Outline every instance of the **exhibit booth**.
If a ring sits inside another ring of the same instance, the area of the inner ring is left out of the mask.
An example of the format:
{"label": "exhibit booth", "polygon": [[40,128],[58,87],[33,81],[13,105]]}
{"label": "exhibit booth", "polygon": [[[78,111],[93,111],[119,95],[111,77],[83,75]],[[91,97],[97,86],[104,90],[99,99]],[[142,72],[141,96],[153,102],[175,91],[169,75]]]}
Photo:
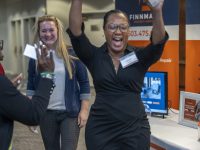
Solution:
{"label": "exhibit booth", "polygon": [[[141,95],[146,111],[149,115],[149,119],[151,128],[151,150],[200,150],[200,141],[198,141],[197,121],[195,119],[195,107],[200,99],[200,77],[200,58],[199,60],[200,52],[200,9],[199,10],[200,0],[195,0],[191,1],[187,0],[183,2],[178,0],[164,0],[163,12],[164,20],[166,30],[169,35],[169,39],[165,46],[164,51],[159,61],[149,68],[149,72],[145,75],[144,83]],[[145,3],[145,1],[138,0],[128,1],[115,0],[115,7],[127,13],[130,23],[130,27],[129,44],[136,46],[144,46],[148,44],[151,35],[152,23],[152,15],[149,7]],[[185,21],[180,23],[180,20],[185,16]],[[180,13],[183,8],[184,14]],[[184,28],[180,24],[184,24]],[[184,75],[180,74],[183,72]],[[164,73],[164,75],[160,74]]]}

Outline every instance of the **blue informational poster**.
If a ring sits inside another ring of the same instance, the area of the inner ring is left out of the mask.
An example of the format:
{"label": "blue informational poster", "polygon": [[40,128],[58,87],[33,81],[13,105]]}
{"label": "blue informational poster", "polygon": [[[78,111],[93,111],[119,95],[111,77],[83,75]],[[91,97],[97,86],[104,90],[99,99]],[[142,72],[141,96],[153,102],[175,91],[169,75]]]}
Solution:
{"label": "blue informational poster", "polygon": [[186,45],[185,52],[186,50],[185,57],[186,55],[185,62],[185,91],[196,93],[200,93],[200,64],[200,58],[199,60],[200,52],[200,0],[186,0],[186,42],[185,47]]}
{"label": "blue informational poster", "polygon": [[[170,103],[170,107],[178,109],[179,105],[179,48],[179,0],[164,0],[163,9],[163,16],[164,20],[165,28],[169,36],[169,39],[165,46],[164,51],[160,59],[155,64],[150,67],[149,71],[158,71],[167,72],[168,80],[168,102]],[[146,46],[148,43],[151,35],[152,29],[152,24],[153,16],[150,7],[144,2],[147,0],[115,0],[115,8],[121,10],[126,13],[130,23],[129,44],[135,46]],[[162,102],[157,105],[152,106],[154,107],[164,107]],[[158,96],[160,95],[153,94],[152,96]],[[167,111],[164,108],[163,111]],[[148,102],[150,101],[145,101]]]}
{"label": "blue informational poster", "polygon": [[[144,2],[144,0],[116,0],[115,3],[115,8],[123,11],[126,13],[129,19],[131,27],[132,26],[148,26],[152,24],[152,16],[151,12],[149,8]],[[165,0],[164,3],[163,9],[164,19],[165,25],[177,25],[179,20],[178,19],[179,12],[178,5],[179,0]],[[199,0],[195,0],[197,1]]]}

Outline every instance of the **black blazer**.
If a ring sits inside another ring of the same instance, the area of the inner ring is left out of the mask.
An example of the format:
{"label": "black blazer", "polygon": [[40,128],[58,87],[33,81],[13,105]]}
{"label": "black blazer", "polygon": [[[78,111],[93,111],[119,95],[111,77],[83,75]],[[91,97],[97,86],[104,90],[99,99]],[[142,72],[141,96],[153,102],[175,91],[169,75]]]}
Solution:
{"label": "black blazer", "polygon": [[37,89],[35,94],[32,98],[32,100],[29,100],[29,98],[20,93],[12,84],[7,77],[3,76],[0,76],[0,116],[6,117],[7,118],[11,120],[15,120],[27,125],[35,125],[39,124],[40,120],[40,119],[46,110],[49,100],[51,91],[53,86],[53,82],[49,79],[41,78]]}

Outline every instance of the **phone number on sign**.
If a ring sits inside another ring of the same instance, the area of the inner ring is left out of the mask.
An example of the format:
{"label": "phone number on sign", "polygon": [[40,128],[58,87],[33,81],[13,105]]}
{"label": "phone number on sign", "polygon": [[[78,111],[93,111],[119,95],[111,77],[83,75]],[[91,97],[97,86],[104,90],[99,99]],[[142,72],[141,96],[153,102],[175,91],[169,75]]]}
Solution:
{"label": "phone number on sign", "polygon": [[149,30],[132,30],[129,32],[129,36],[139,37],[141,36],[145,37],[144,36],[146,37],[150,37],[151,33],[151,31]]}

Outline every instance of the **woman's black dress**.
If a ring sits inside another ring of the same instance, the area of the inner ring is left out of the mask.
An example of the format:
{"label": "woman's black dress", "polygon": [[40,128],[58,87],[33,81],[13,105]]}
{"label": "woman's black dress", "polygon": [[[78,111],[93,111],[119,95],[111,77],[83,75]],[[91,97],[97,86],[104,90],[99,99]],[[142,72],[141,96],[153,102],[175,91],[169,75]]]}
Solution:
{"label": "woman's black dress", "polygon": [[140,97],[141,90],[145,74],[151,64],[155,63],[160,57],[163,51],[163,48],[168,36],[159,44],[155,45],[150,44],[144,48],[138,48],[127,46],[125,51],[125,55],[134,51],[139,61],[125,68],[120,65],[117,74],[115,71],[111,58],[108,54],[106,42],[102,47],[98,48],[92,45],[87,38],[84,33],[80,37],[75,37],[71,34],[69,34],[74,48],[78,56],[85,64],[89,70],[92,76],[96,93],[96,98],[95,102],[92,106],[86,128],[86,145],[88,150],[147,150],[150,146],[150,128],[143,104]]}

